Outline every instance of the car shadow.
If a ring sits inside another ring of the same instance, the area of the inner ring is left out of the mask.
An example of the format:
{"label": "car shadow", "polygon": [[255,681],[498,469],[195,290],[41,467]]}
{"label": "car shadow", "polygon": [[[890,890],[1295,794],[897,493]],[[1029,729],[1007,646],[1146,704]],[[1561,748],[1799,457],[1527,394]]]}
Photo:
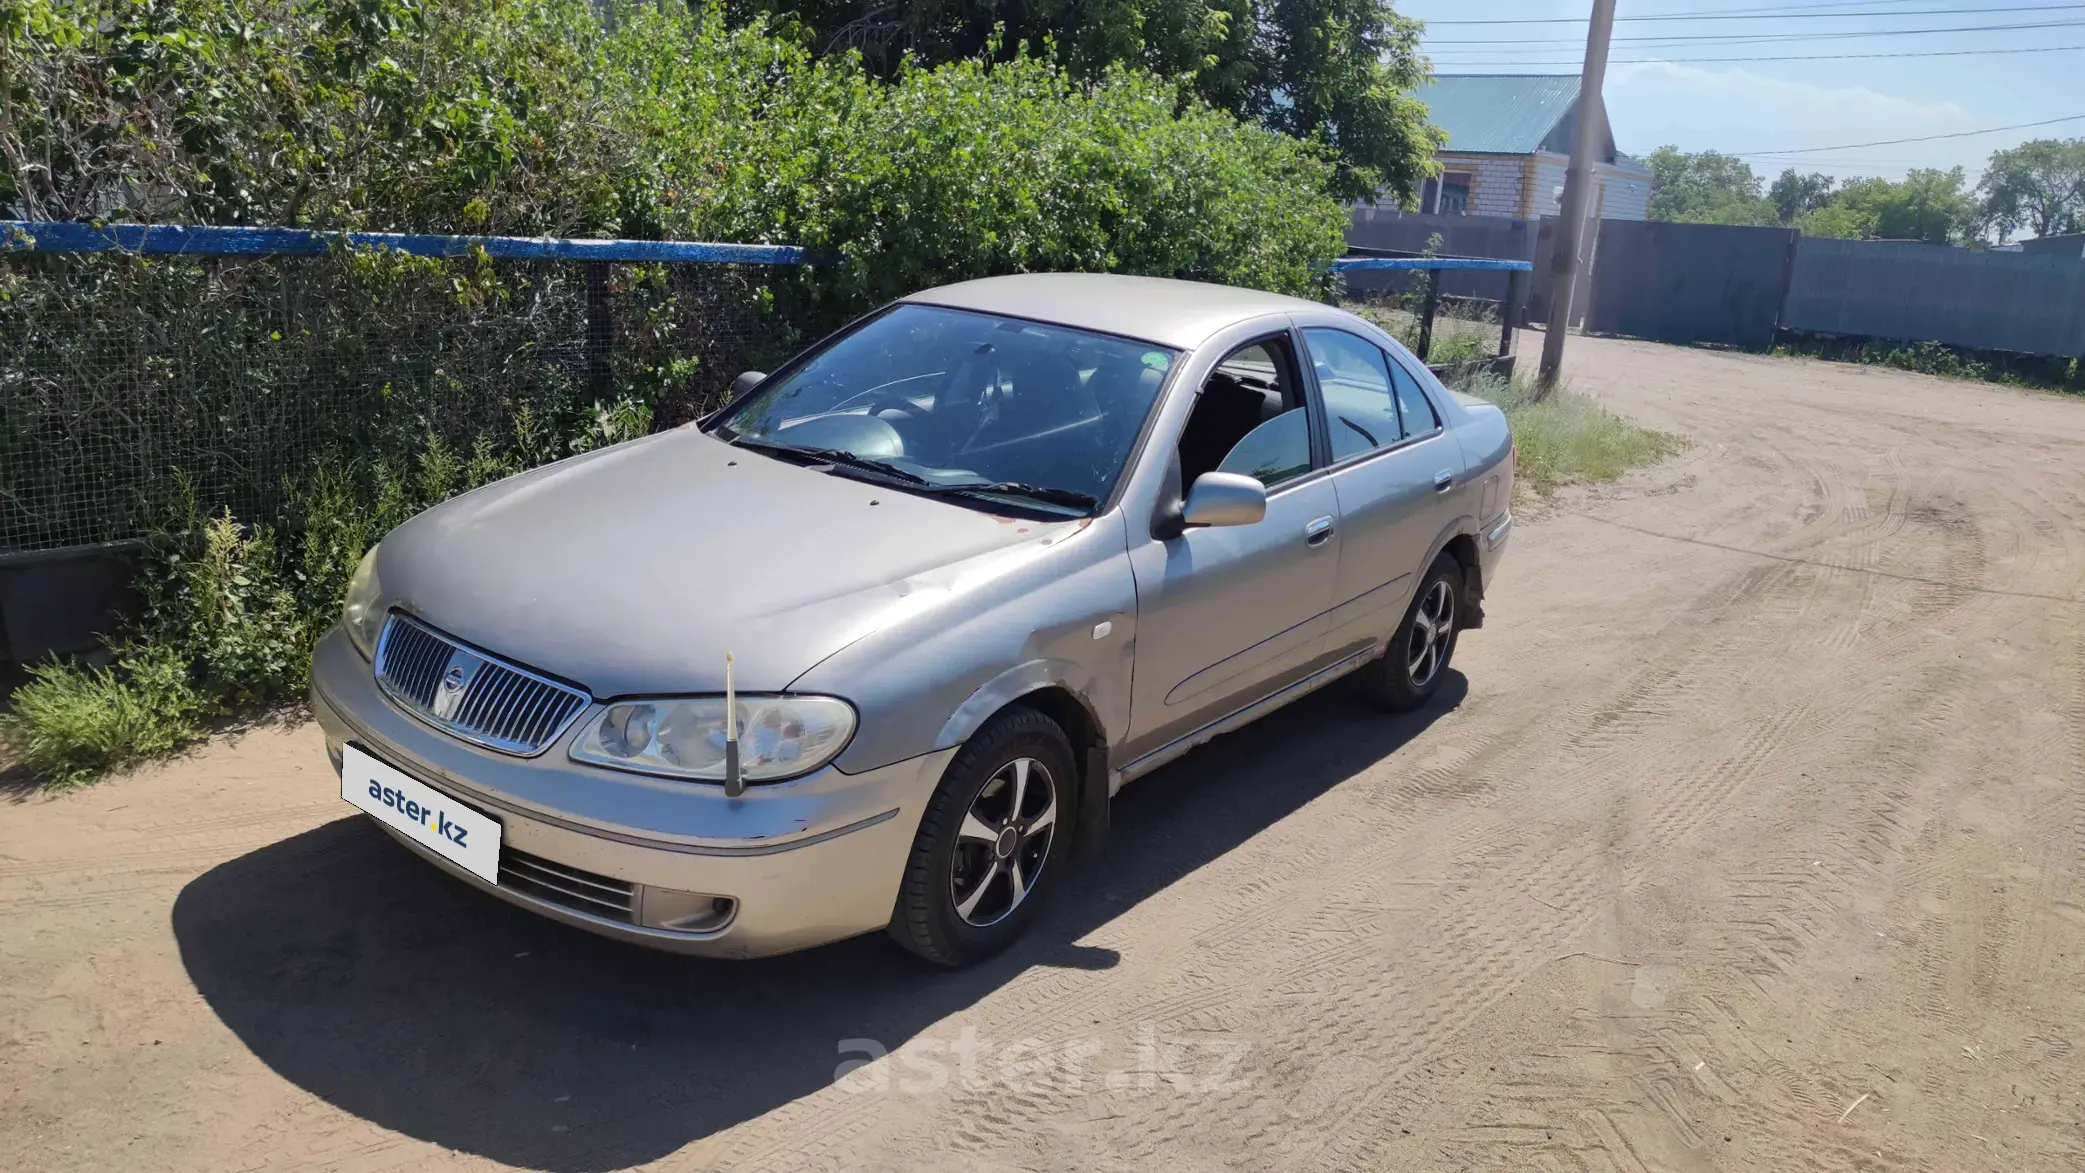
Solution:
{"label": "car shadow", "polygon": [[1466,696],[1467,681],[1452,671],[1435,702],[1422,712],[1386,717],[1339,686],[1234,733],[1131,786],[1116,801],[1108,850],[1087,862],[1018,945],[971,970],[947,971],[917,961],[878,934],[788,956],[751,962],[716,962],[652,952],[587,935],[507,906],[414,860],[362,816],[344,818],[224,863],[185,886],[171,915],[183,962],[202,997],[255,1055],[288,1081],[343,1110],[408,1136],[515,1165],[560,1173],[615,1169],[648,1161],[816,1091],[834,1080],[844,1040],[870,1039],[890,1050],[1033,967],[1111,968],[1117,955],[1076,942],[1132,906],[1225,853],[1415,737]]}

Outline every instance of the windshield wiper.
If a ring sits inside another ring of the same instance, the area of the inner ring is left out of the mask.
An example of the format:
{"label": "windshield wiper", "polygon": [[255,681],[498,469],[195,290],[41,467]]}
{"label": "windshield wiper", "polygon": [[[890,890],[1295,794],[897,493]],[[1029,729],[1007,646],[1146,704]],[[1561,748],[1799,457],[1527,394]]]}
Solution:
{"label": "windshield wiper", "polygon": [[1082,491],[1010,481],[987,481],[948,483],[934,482],[893,464],[838,449],[801,446],[749,436],[741,433],[725,443],[778,455],[804,458],[811,462],[862,470],[900,482],[903,489],[924,494],[993,494],[1024,497],[1041,503],[1091,511],[1098,503],[1098,499]]}
{"label": "windshield wiper", "polygon": [[926,484],[915,491],[944,494],[993,494],[1023,497],[1047,504],[1089,510],[1098,504],[1098,498],[1080,491],[1049,486],[1038,486],[1021,482],[1004,481],[990,482],[981,481],[949,484]]}
{"label": "windshield wiper", "polygon": [[864,470],[902,482],[908,486],[925,485],[929,483],[923,477],[892,464],[839,449],[807,447],[769,440],[754,438],[741,434],[726,443],[771,453],[809,458],[813,462]]}

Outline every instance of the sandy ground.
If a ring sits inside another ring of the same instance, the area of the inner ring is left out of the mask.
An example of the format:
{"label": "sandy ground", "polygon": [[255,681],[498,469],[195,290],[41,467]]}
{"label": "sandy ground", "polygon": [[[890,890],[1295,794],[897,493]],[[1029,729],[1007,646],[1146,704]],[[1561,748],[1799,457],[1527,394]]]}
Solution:
{"label": "sandy ground", "polygon": [[[1124,792],[1112,851],[1065,891],[1026,946],[969,973],[928,972],[876,937],[757,965],[718,965],[636,952],[535,920],[447,881],[344,812],[312,728],[264,731],[81,793],[0,807],[0,1166],[9,1169],[412,1169],[503,1164],[543,1170],[670,1169],[2076,1169],[2085,1163],[2085,625],[2085,402],[1859,368],[1602,341],[1573,342],[1576,386],[1695,444],[1667,464],[1528,513],[1490,602],[1491,626],[1464,641],[1444,706],[1407,720],[1377,716],[1341,692],[1311,699]],[[838,1067],[890,1052],[835,1082]]]}

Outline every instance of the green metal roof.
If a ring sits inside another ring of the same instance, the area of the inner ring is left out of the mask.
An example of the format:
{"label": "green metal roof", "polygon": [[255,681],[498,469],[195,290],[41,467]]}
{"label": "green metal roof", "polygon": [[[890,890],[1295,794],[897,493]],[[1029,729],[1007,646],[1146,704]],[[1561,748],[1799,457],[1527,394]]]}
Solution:
{"label": "green metal roof", "polygon": [[1432,120],[1449,134],[1445,151],[1525,155],[1547,144],[1552,150],[1567,149],[1572,129],[1566,119],[1574,107],[1581,83],[1576,75],[1440,75],[1413,93],[1428,105]]}

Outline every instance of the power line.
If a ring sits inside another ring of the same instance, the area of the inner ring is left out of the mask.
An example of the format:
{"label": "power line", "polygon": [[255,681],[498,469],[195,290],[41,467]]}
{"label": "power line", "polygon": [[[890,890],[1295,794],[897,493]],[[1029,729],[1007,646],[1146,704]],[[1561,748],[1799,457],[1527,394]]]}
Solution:
{"label": "power line", "polygon": [[[2085,50],[2085,45],[2000,49],[1936,51],[1866,54],[1693,57],[1656,57],[1614,60],[1610,64],[1669,64],[1855,60],[1978,56],[2075,51]],[[1531,61],[1463,59],[1446,61],[1439,64],[1461,67],[1489,67],[1510,68],[1536,66],[1570,66],[1576,62],[1552,60]]]}
{"label": "power line", "polygon": [[1817,153],[1961,138],[2074,121],[2085,120],[2085,112],[2081,114],[1985,129],[1833,146],[1766,151],[1738,152],[1722,152],[1729,155],[1742,156],[1775,155],[1779,156]]}
{"label": "power line", "polygon": [[[1728,15],[1710,12],[1700,12],[1666,15],[1618,16],[1617,21],[1642,22],[1817,19],[1846,19],[1934,15],[1978,15],[2003,12],[2067,11],[2085,8],[2085,4],[2056,4],[2052,5],[2020,5],[1984,8],[1935,8],[1880,12],[1843,12],[1779,11],[1739,9]],[[1483,26],[1549,24],[1583,24],[1586,18],[1559,17],[1555,18],[1440,20],[1424,20],[1428,28],[1439,26]],[[1911,0],[1884,0],[1894,4]]]}
{"label": "power line", "polygon": [[[1992,31],[2014,31],[2077,26],[2085,23],[2081,18],[2066,20],[1885,30],[1879,29],[1834,31],[1813,33],[1756,34],[1673,34],[1615,38],[1617,42],[1643,43],[1722,42],[1762,42],[1808,40],[1829,40]],[[1502,38],[1424,39],[1422,43],[1432,45],[1551,45],[1575,43],[1575,39],[1552,38]]]}

